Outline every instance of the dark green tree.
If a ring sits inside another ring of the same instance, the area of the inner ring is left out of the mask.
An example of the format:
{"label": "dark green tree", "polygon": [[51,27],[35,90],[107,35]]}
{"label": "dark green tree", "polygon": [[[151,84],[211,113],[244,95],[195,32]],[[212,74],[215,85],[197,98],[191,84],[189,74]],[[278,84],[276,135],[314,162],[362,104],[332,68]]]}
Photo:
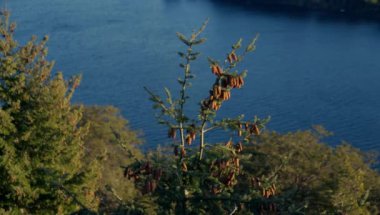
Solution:
{"label": "dark green tree", "polygon": [[14,39],[16,24],[9,22],[9,12],[3,10],[0,22],[0,117],[0,208],[4,211],[20,213],[45,214],[66,214],[84,207],[92,209],[96,207],[97,203],[92,186],[88,186],[94,177],[88,167],[84,166],[81,160],[84,153],[83,139],[87,131],[87,126],[77,126],[82,116],[82,106],[73,107],[70,102],[74,91],[78,86],[80,81],[79,75],[66,82],[61,72],[52,74],[54,62],[48,61],[46,43],[49,38],[45,37],[39,43],[34,36],[26,45],[19,45]]}

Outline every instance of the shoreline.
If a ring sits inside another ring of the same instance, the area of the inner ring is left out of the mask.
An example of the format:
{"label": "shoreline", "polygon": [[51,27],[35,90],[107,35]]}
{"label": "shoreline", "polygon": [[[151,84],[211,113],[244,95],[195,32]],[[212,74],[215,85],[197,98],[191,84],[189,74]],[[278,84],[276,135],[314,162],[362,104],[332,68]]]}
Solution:
{"label": "shoreline", "polygon": [[300,12],[310,13],[311,12],[320,12],[324,14],[327,13],[331,15],[359,19],[376,20],[380,20],[380,3],[368,3],[363,1],[357,2],[358,1],[353,2],[346,0],[340,0],[342,1],[334,0],[317,1],[295,0],[232,0],[212,0],[215,2],[237,3],[244,6],[253,7],[256,9],[280,11],[285,10],[294,10]]}

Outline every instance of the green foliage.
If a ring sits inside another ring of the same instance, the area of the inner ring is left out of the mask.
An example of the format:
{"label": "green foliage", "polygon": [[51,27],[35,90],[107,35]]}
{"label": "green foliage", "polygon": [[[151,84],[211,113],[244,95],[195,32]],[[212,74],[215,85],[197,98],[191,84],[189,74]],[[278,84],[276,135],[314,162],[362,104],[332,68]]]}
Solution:
{"label": "green foliage", "polygon": [[128,203],[136,197],[137,193],[132,182],[120,180],[123,176],[123,171],[122,167],[130,164],[138,159],[142,159],[142,153],[135,147],[142,142],[138,137],[138,133],[130,129],[128,125],[128,121],[123,118],[117,108],[110,106],[103,107],[99,106],[90,106],[84,108],[83,117],[80,125],[89,125],[89,131],[84,140],[85,151],[84,162],[89,166],[96,167],[98,179],[95,184],[97,191],[97,195],[100,199],[100,207],[99,211],[104,212],[112,211],[120,207],[121,202]]}
{"label": "green foliage", "polygon": [[20,46],[13,38],[16,24],[8,22],[9,13],[5,11],[0,21],[0,77],[0,129],[0,209],[14,213],[22,212],[29,213],[55,213],[59,214],[68,213],[79,209],[81,205],[91,208],[97,204],[94,195],[94,191],[86,184],[92,180],[86,167],[82,165],[81,159],[83,155],[83,138],[87,131],[86,126],[78,126],[82,113],[82,107],[72,107],[70,101],[75,89],[79,85],[80,77],[74,77],[69,81],[65,81],[61,73],[51,74],[54,63],[46,60],[47,52],[46,44],[47,36],[39,43],[34,36],[25,46]]}
{"label": "green foliage", "polygon": [[[372,155],[361,152],[345,143],[334,148],[327,145],[321,141],[329,133],[319,127],[313,130],[300,131],[283,134],[279,134],[275,132],[265,132],[244,148],[240,155],[240,172],[236,178],[236,183],[233,187],[229,187],[222,183],[214,174],[223,174],[231,168],[235,168],[233,161],[228,163],[230,156],[227,148],[220,145],[215,145],[206,152],[206,158],[200,164],[198,157],[193,155],[188,160],[186,172],[178,168],[178,158],[170,154],[170,148],[162,149],[149,153],[145,159],[129,167],[131,180],[135,182],[137,187],[141,187],[144,195],[151,200],[151,214],[207,214],[216,213],[253,214],[273,214],[273,209],[278,214],[378,214],[380,207],[380,174],[371,168]],[[275,193],[267,198],[262,193],[271,189],[275,188]],[[184,186],[185,196],[181,196],[181,190]],[[162,170],[160,177],[156,174],[157,170]],[[149,193],[153,181],[154,191]],[[173,202],[174,198],[185,202]],[[219,167],[223,167],[225,171],[220,171]],[[180,181],[178,174],[183,175]],[[186,205],[186,210],[181,206]]]}
{"label": "green foliage", "polygon": [[327,133],[320,129],[294,132],[282,135],[274,132],[265,133],[256,140],[254,145],[248,146],[243,153],[253,155],[249,161],[242,164],[249,175],[254,176],[268,173],[279,166],[283,166],[277,171],[278,178],[277,182],[278,193],[277,197],[284,200],[279,202],[279,205],[283,211],[292,212],[296,209],[300,212],[307,214],[378,214],[380,209],[379,205],[380,193],[380,174],[370,168],[370,163],[366,162],[368,157],[367,155],[352,147],[346,144],[339,145],[335,148],[330,147],[320,141]]}

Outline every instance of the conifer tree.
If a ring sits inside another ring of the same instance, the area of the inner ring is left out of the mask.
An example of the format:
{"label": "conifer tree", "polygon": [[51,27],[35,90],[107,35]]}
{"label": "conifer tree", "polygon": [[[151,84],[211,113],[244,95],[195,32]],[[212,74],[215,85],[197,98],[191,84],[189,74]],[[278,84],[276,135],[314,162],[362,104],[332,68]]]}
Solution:
{"label": "conifer tree", "polygon": [[25,45],[21,46],[13,39],[16,23],[9,23],[9,12],[4,11],[0,20],[0,80],[0,208],[4,211],[20,213],[45,214],[66,214],[77,210],[81,207],[92,207],[97,204],[92,185],[87,187],[93,176],[83,166],[81,160],[83,153],[83,138],[87,130],[86,126],[78,126],[82,113],[82,108],[72,106],[70,102],[75,89],[79,86],[80,76],[73,77],[70,81],[66,81],[61,73],[52,74],[54,62],[48,61],[46,43],[49,39],[45,37],[40,42],[34,37]]}
{"label": "conifer tree", "polygon": [[[191,68],[192,63],[198,59],[200,53],[195,51],[195,47],[205,42],[206,38],[200,38],[201,33],[206,29],[207,20],[198,31],[194,31],[191,35],[187,37],[181,33],[177,33],[178,39],[186,45],[186,52],[177,52],[183,61],[179,66],[183,71],[183,77],[178,79],[179,86],[179,94],[177,98],[165,87],[166,99],[146,88],[155,109],[159,110],[157,117],[159,123],[168,127],[168,137],[173,140],[173,151],[174,157],[170,158],[164,154],[154,154],[143,161],[139,161],[125,169],[126,176],[129,180],[133,180],[145,196],[155,198],[159,206],[157,213],[164,211],[168,214],[233,214],[237,212],[263,212],[265,207],[271,212],[277,212],[273,199],[275,193],[276,169],[269,175],[262,176],[266,183],[255,184],[251,178],[244,177],[244,168],[239,164],[250,157],[242,155],[243,148],[258,136],[265,127],[270,118],[262,119],[256,118],[245,120],[243,115],[233,118],[226,118],[218,119],[217,114],[222,105],[230,99],[232,92],[243,87],[247,71],[239,69],[240,64],[248,53],[255,51],[257,36],[243,49],[241,38],[234,44],[224,60],[220,61],[208,58],[211,71],[215,78],[207,95],[199,104],[199,114],[195,117],[190,117],[185,109],[189,101],[188,88],[191,87],[191,82],[195,77]],[[231,131],[230,139],[223,143],[217,143],[207,142],[206,136],[216,129]],[[238,185],[247,182],[250,189],[238,190]]]}

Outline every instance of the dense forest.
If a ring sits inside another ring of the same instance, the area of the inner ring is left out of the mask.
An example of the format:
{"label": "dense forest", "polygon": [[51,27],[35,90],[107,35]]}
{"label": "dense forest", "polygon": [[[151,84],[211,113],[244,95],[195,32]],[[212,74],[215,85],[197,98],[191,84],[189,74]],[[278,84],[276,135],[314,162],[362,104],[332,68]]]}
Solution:
{"label": "dense forest", "polygon": [[[62,73],[53,71],[54,62],[47,60],[47,36],[40,40],[35,37],[25,44],[20,44],[15,40],[16,24],[9,21],[10,12],[4,11],[0,20],[0,131],[0,214],[380,214],[380,174],[373,166],[378,160],[375,154],[362,152],[345,143],[332,147],[324,143],[322,139],[332,134],[318,125],[309,130],[281,134],[265,129],[270,119],[246,119],[242,116],[220,119],[215,118],[219,109],[246,84],[244,78],[249,74],[239,64],[255,51],[258,37],[253,38],[245,47],[240,39],[234,44],[224,60],[209,59],[211,72],[215,75],[215,80],[210,81],[210,90],[199,104],[199,116],[193,119],[185,114],[184,107],[188,104],[190,83],[197,80],[190,66],[201,56],[196,50],[197,46],[207,42],[201,36],[207,24],[188,36],[178,33],[178,37],[185,47],[183,51],[177,52],[181,60],[180,69],[184,75],[178,79],[179,91],[174,93],[166,89],[163,95],[144,88],[158,114],[157,121],[168,129],[168,138],[173,140],[172,146],[162,147],[145,152],[138,148],[143,142],[139,133],[130,129],[128,122],[114,106],[91,106],[72,104],[71,100],[80,83],[80,75],[66,80]],[[233,133],[224,143],[208,143],[206,133],[218,128]]]}
{"label": "dense forest", "polygon": [[306,10],[310,10],[329,11],[334,12],[345,13],[351,15],[370,18],[380,18],[380,2],[377,0],[221,0],[224,1],[241,4],[250,5],[269,6],[275,8],[279,6],[281,7],[296,8]]}

